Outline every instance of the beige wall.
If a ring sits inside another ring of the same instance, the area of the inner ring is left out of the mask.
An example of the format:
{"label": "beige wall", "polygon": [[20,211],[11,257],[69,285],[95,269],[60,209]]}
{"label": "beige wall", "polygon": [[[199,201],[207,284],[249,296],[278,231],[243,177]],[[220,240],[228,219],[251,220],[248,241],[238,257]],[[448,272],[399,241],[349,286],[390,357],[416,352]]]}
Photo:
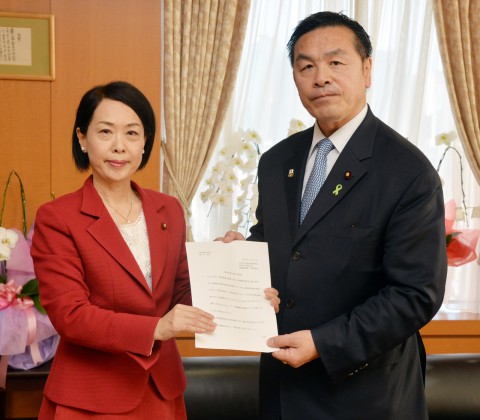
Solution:
{"label": "beige wall", "polygon": [[[131,82],[143,91],[155,109],[158,123],[160,107],[161,66],[160,21],[161,1],[154,0],[0,0],[0,11],[7,12],[53,14],[55,21],[56,77],[55,81],[32,81],[0,79],[0,190],[1,196],[9,173],[13,168],[21,175],[27,196],[28,226],[33,221],[36,210],[40,204],[49,200],[52,193],[57,197],[80,187],[87,175],[78,173],[74,166],[71,154],[71,136],[76,108],[83,93],[94,85],[116,80],[125,80]],[[22,221],[18,183],[14,180],[9,190],[3,226],[20,228]],[[156,144],[149,163],[135,178],[143,187],[159,189],[159,146],[157,129]]]}

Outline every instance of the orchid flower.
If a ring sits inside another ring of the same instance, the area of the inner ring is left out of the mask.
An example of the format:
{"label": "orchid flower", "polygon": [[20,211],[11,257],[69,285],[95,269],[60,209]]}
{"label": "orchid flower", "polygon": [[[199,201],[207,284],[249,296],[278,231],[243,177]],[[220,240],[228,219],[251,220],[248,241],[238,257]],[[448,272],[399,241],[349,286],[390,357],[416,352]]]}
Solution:
{"label": "orchid flower", "polygon": [[14,248],[18,240],[18,236],[16,232],[15,231],[11,229],[7,229],[3,227],[0,227],[0,243],[4,244],[10,248]]}
{"label": "orchid flower", "polygon": [[0,261],[6,261],[10,260],[11,256],[11,248],[8,246],[2,243],[0,243]]}
{"label": "orchid flower", "polygon": [[301,121],[300,120],[292,119],[289,127],[287,136],[291,136],[291,135],[306,129],[306,128],[305,124]]}
{"label": "orchid flower", "polygon": [[435,136],[435,139],[436,145],[441,145],[443,144],[447,146],[451,146],[451,144],[458,136],[456,132],[452,130],[453,131],[440,133],[439,135]]}
{"label": "orchid flower", "polygon": [[[211,204],[208,216],[214,206],[232,204],[232,216],[233,222],[230,229],[235,230],[239,228],[247,230],[256,219],[254,215],[258,201],[257,170],[259,159],[261,155],[259,146],[262,140],[258,132],[250,129],[246,130],[240,129],[232,133],[228,146],[221,149],[209,176],[206,180],[206,189],[200,192],[200,198],[205,204],[208,200]],[[290,124],[290,130],[299,131],[307,128],[300,120],[292,120]]]}

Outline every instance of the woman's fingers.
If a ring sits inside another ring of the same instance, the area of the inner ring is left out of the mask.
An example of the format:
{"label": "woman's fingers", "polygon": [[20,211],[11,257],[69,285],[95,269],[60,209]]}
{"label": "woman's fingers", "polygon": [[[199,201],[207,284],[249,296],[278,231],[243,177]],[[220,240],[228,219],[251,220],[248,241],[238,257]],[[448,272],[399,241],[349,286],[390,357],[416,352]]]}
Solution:
{"label": "woman's fingers", "polygon": [[159,320],[155,333],[155,339],[165,340],[176,336],[181,333],[200,333],[211,332],[215,330],[216,324],[213,320],[213,316],[210,314],[198,308],[185,305],[178,304]]}

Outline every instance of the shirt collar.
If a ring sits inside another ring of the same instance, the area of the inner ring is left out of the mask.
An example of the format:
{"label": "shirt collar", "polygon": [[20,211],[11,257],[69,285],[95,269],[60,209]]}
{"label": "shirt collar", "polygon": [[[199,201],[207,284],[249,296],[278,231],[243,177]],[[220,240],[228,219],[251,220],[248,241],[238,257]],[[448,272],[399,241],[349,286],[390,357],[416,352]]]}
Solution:
{"label": "shirt collar", "polygon": [[[332,134],[329,138],[332,142],[338,152],[341,153],[347,143],[362,122],[366,115],[368,110],[368,106],[366,103],[362,110],[354,117],[348,122]],[[314,129],[313,137],[309,155],[311,154],[315,147],[317,143],[326,138],[319,127],[317,122],[315,122]]]}

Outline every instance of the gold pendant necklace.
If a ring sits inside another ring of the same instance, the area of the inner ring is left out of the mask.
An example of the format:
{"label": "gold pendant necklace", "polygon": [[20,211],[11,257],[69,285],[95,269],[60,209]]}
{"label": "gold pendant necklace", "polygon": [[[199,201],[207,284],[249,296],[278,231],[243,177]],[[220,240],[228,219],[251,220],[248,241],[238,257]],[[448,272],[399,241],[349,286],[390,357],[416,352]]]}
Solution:
{"label": "gold pendant necklace", "polygon": [[103,197],[101,195],[102,200],[111,208],[120,216],[124,219],[127,224],[131,223],[131,222],[129,218],[132,211],[133,206],[133,202],[131,194],[130,196],[130,208],[128,213],[126,217],[124,216],[114,207]]}

